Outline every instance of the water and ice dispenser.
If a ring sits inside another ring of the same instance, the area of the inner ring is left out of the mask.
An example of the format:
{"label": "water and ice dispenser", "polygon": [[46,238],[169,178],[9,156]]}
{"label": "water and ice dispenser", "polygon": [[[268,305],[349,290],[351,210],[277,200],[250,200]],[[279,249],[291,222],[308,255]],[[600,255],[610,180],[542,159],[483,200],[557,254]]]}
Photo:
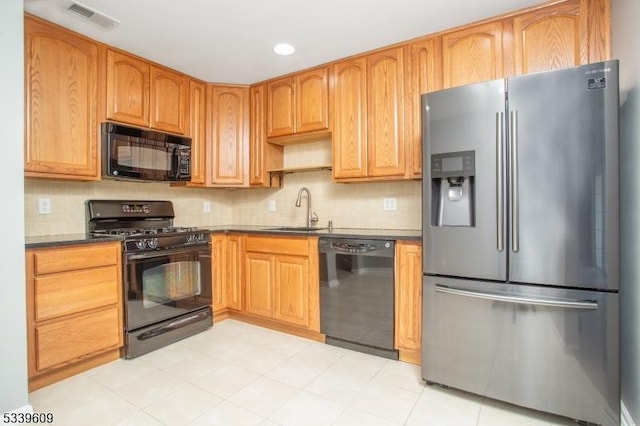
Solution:
{"label": "water and ice dispenser", "polygon": [[465,151],[431,155],[431,226],[460,226],[475,227],[475,151]]}

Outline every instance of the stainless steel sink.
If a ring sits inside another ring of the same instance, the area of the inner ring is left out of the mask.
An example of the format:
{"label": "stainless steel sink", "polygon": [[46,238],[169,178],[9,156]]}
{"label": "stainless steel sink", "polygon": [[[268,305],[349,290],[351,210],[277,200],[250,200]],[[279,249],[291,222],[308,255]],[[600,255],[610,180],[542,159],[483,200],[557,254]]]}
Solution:
{"label": "stainless steel sink", "polygon": [[285,226],[283,227],[279,227],[269,228],[270,230],[279,231],[304,232],[311,232],[325,230],[329,228],[317,227],[293,226]]}

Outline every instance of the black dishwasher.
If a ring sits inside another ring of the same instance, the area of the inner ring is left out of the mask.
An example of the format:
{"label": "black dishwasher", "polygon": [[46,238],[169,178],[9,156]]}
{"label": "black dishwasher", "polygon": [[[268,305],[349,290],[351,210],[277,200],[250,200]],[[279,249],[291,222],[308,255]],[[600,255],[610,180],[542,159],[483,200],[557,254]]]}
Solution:
{"label": "black dishwasher", "polygon": [[323,237],[319,239],[320,293],[320,324],[321,332],[326,335],[326,343],[392,359],[398,359],[398,351],[394,349],[394,241],[367,239],[329,238]]}

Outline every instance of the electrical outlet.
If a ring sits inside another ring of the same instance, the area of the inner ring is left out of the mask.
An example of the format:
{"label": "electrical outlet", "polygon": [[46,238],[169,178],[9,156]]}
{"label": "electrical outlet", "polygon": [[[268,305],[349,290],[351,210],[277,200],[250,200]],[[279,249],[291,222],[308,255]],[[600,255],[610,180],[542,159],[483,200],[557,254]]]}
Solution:
{"label": "electrical outlet", "polygon": [[271,212],[275,212],[276,210],[276,201],[274,200],[268,200],[268,211]]}
{"label": "electrical outlet", "polygon": [[210,213],[211,211],[211,202],[207,201],[206,200],[203,204],[203,213]]}
{"label": "electrical outlet", "polygon": [[51,214],[51,200],[48,198],[42,198],[38,199],[38,211],[40,215],[46,215]]}
{"label": "electrical outlet", "polygon": [[387,211],[392,211],[397,210],[396,199],[397,198],[384,198],[383,201],[383,209]]}

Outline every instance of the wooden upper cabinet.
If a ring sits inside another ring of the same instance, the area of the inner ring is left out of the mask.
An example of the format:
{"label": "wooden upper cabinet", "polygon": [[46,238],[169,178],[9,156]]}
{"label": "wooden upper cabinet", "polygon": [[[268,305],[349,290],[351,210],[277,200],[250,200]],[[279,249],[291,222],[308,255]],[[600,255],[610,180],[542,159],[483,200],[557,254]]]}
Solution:
{"label": "wooden upper cabinet", "polygon": [[328,98],[328,69],[324,67],[276,80],[267,83],[267,137],[272,138],[329,129]]}
{"label": "wooden upper cabinet", "polygon": [[360,180],[371,178],[403,178],[406,170],[404,123],[404,105],[405,101],[404,80],[404,47],[399,47],[334,64],[332,73],[333,177],[337,180]]}
{"label": "wooden upper cabinet", "polygon": [[367,62],[365,56],[355,59],[334,63],[332,71],[332,119],[332,133],[333,175],[334,179],[362,178],[367,176]]}
{"label": "wooden upper cabinet", "polygon": [[601,47],[608,44],[609,33],[608,22],[602,18],[603,14],[600,9],[606,9],[608,2],[604,0],[573,0],[537,9],[513,17],[514,45],[514,59],[515,73],[520,74],[564,68],[609,59],[608,49]]}
{"label": "wooden upper cabinet", "polygon": [[205,178],[206,162],[205,164],[206,152],[206,85],[193,80],[189,82],[190,116],[190,126],[189,135],[192,139],[191,152],[191,183],[196,184],[205,184]]}
{"label": "wooden upper cabinet", "polygon": [[404,70],[403,47],[387,50],[367,56],[367,106],[368,138],[368,175],[377,177],[388,176],[404,176],[405,172],[404,114]]}
{"label": "wooden upper cabinet", "polygon": [[249,133],[250,137],[249,156],[249,182],[251,186],[258,187],[280,187],[280,178],[276,176],[270,177],[266,169],[277,169],[282,168],[283,162],[283,146],[268,143],[266,139],[266,119],[265,115],[266,109],[266,85],[263,84],[250,87],[250,126]]}
{"label": "wooden upper cabinet", "polygon": [[178,134],[186,134],[189,130],[189,79],[185,76],[165,68],[153,65],[143,60],[108,48],[107,53],[107,119],[143,127],[147,127]]}
{"label": "wooden upper cabinet", "polygon": [[295,109],[295,131],[299,133],[329,129],[328,94],[328,69],[325,67],[301,73],[295,76],[295,94],[296,98]]}
{"label": "wooden upper cabinet", "polygon": [[150,71],[149,63],[122,53],[108,49],[107,54],[107,119],[145,127],[149,127],[149,109],[150,89],[149,85]]}
{"label": "wooden upper cabinet", "polygon": [[189,97],[189,81],[187,77],[164,68],[158,67],[152,65],[150,69],[150,108],[149,127],[165,131],[179,134],[183,134],[187,133],[189,125],[189,111],[188,107]]}
{"label": "wooden upper cabinet", "polygon": [[101,80],[99,72],[100,48],[96,43],[56,26],[26,16],[25,21],[25,102],[26,106],[25,172],[25,176],[83,180],[97,180],[100,176],[98,149],[99,145],[99,89]]}
{"label": "wooden upper cabinet", "polygon": [[476,25],[442,35],[442,50],[443,64],[442,68],[443,80],[443,88],[449,88],[479,82],[497,79],[504,76],[503,61],[504,50],[503,45],[503,21],[494,21],[488,23]]}
{"label": "wooden upper cabinet", "polygon": [[233,86],[210,85],[207,89],[208,117],[209,139],[207,153],[208,160],[207,173],[207,184],[213,186],[248,186],[248,171],[249,163],[248,159],[249,137],[249,87]]}
{"label": "wooden upper cabinet", "polygon": [[406,49],[406,62],[407,67],[405,84],[407,96],[405,104],[405,122],[407,158],[407,177],[412,178],[420,178],[422,174],[422,116],[421,95],[430,92],[441,89],[442,85],[440,69],[442,60],[441,53],[441,41],[438,36],[410,43]]}
{"label": "wooden upper cabinet", "polygon": [[295,106],[294,83],[293,77],[285,78],[267,83],[267,109],[268,113],[267,126],[267,137],[275,137],[279,136],[290,135],[295,132]]}

